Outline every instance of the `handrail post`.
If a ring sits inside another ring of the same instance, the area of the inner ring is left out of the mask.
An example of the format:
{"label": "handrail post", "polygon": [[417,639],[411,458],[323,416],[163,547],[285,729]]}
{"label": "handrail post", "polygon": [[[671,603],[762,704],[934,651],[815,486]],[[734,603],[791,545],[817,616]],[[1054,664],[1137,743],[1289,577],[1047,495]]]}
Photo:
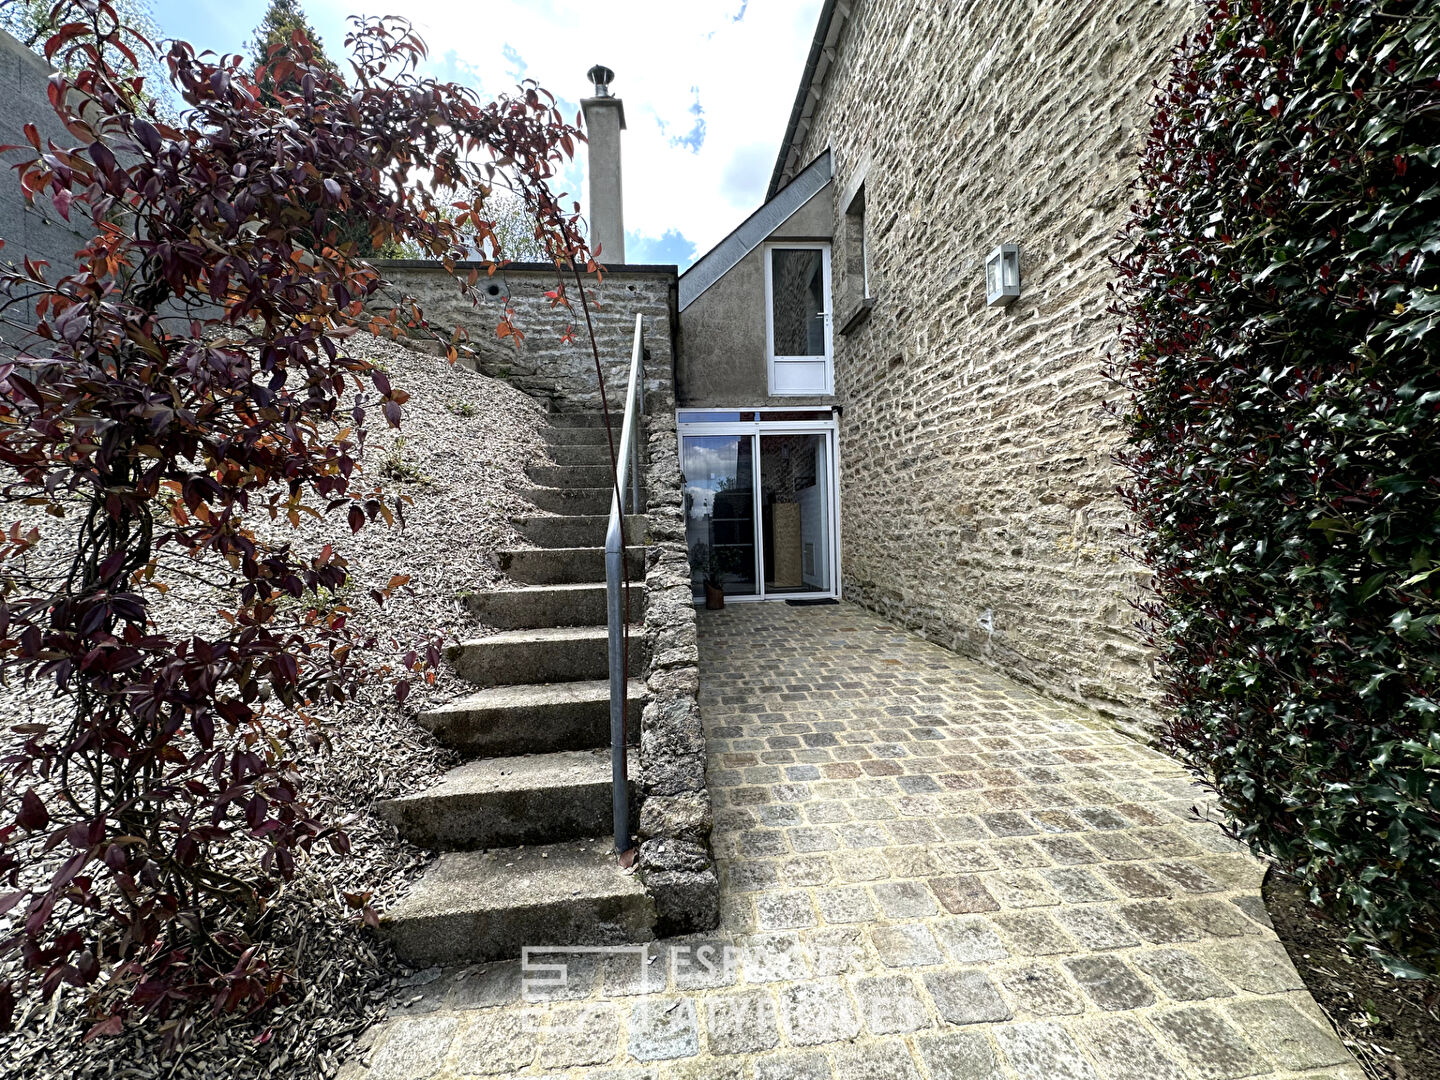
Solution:
{"label": "handrail post", "polygon": [[615,852],[623,853],[631,848],[626,727],[628,656],[626,629],[631,612],[627,611],[625,581],[627,552],[624,533],[625,499],[629,493],[631,511],[638,511],[640,495],[638,437],[638,414],[643,411],[643,316],[637,314],[620,446],[616,455],[616,474],[605,544],[612,767],[612,800]]}
{"label": "handrail post", "polygon": [[612,802],[615,851],[622,854],[630,845],[628,765],[625,731],[625,702],[628,673],[625,669],[626,654],[622,621],[627,613],[622,612],[624,597],[623,581],[625,553],[621,541],[618,524],[613,511],[605,547],[610,695],[610,720],[612,751]]}

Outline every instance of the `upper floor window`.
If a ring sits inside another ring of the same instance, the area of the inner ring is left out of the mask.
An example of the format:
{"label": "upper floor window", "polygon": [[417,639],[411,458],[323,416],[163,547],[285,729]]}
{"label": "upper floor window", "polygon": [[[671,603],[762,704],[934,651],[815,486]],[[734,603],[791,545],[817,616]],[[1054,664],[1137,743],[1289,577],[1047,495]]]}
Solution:
{"label": "upper floor window", "polygon": [[793,242],[768,246],[765,253],[767,358],[769,371],[769,390],[772,395],[824,395],[833,393],[830,296],[831,290],[830,244]]}

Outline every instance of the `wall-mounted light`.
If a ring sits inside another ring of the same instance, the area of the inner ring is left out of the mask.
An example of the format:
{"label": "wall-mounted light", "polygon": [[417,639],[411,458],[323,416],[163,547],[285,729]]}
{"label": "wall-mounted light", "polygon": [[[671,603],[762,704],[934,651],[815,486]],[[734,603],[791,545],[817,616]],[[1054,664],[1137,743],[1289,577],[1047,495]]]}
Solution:
{"label": "wall-mounted light", "polygon": [[986,259],[985,268],[987,306],[1008,305],[1021,296],[1018,245],[1009,242],[997,246]]}

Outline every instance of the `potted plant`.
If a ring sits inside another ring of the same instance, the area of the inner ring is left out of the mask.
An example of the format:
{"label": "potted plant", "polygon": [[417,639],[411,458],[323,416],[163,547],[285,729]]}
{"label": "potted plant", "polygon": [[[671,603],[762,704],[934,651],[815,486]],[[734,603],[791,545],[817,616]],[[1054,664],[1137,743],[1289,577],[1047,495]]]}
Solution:
{"label": "potted plant", "polygon": [[724,608],[724,594],[721,579],[723,572],[719,555],[710,544],[700,543],[691,547],[690,556],[692,572],[702,579],[705,596],[705,606],[707,610],[719,610]]}

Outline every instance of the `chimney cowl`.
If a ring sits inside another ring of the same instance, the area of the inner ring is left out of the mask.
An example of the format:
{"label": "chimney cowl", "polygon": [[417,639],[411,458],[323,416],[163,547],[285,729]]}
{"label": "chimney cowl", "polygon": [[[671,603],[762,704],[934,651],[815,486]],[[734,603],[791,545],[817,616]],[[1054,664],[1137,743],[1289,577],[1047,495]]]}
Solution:
{"label": "chimney cowl", "polygon": [[610,96],[609,84],[614,78],[615,74],[613,70],[603,65],[597,64],[587,71],[587,77],[594,83],[594,96],[602,98]]}

